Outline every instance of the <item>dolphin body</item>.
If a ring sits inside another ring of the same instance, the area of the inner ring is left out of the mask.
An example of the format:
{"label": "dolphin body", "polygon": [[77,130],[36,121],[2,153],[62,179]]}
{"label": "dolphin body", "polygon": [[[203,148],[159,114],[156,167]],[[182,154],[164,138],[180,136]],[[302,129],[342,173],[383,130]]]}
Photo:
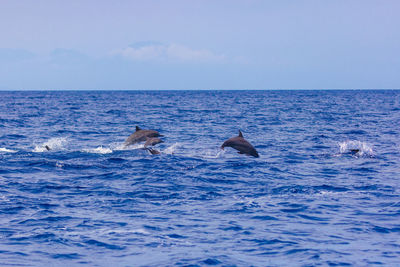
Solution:
{"label": "dolphin body", "polygon": [[125,142],[125,146],[128,146],[137,143],[145,141],[149,138],[162,136],[159,132],[152,130],[144,130],[137,126],[136,127],[136,131],[127,138]]}
{"label": "dolphin body", "polygon": [[239,134],[237,137],[233,137],[229,139],[222,144],[221,149],[224,149],[224,147],[231,147],[239,151],[238,153],[240,154],[244,154],[255,157],[259,158],[259,155],[255,148],[246,140],[243,138],[243,134],[239,129]]}

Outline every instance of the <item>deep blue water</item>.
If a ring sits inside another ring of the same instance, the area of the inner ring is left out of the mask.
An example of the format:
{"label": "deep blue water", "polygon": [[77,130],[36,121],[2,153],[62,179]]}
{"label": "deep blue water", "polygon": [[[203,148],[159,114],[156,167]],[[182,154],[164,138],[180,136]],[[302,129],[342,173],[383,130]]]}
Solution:
{"label": "deep blue water", "polygon": [[[113,92],[80,91],[60,92],[0,92],[0,265],[71,266],[82,264],[98,266],[273,266],[400,265],[400,91],[348,91],[135,91]],[[137,145],[124,149],[122,144],[136,126],[161,131],[165,142],[159,145],[160,155],[151,155]],[[258,151],[261,158],[245,157],[229,147],[222,152],[219,148],[226,139],[237,135],[239,128]]]}

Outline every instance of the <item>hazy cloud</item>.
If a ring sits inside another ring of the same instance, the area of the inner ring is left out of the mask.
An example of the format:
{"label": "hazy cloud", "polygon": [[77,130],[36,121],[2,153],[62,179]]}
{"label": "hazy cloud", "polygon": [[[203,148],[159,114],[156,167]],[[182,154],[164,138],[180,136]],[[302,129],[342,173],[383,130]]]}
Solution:
{"label": "hazy cloud", "polygon": [[57,48],[50,53],[50,58],[51,62],[55,64],[66,65],[71,65],[86,64],[91,62],[92,60],[90,57],[85,54],[73,49]]}
{"label": "hazy cloud", "polygon": [[126,48],[114,51],[113,54],[121,56],[132,60],[139,61],[167,61],[190,62],[222,62],[225,60],[225,56],[223,55],[216,54],[208,50],[202,49],[193,49],[182,45],[176,44],[164,44],[156,42],[139,42],[141,43],[136,43]]}
{"label": "hazy cloud", "polygon": [[35,54],[27,50],[21,49],[4,48],[0,48],[0,63],[3,62],[13,62],[18,61],[27,60],[31,59],[35,57]]}

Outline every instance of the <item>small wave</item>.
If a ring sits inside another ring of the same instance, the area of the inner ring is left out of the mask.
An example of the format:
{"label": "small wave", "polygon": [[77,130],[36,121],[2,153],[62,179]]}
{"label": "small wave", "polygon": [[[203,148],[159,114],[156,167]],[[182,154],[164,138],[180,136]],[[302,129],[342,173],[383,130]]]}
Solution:
{"label": "small wave", "polygon": [[113,150],[109,148],[105,148],[101,146],[98,147],[93,149],[84,149],[83,152],[91,153],[102,154],[108,154],[113,152]]}
{"label": "small wave", "polygon": [[121,229],[117,229],[107,230],[101,231],[102,234],[118,234],[123,235],[132,234],[149,235],[150,233],[144,229],[142,228],[137,228],[139,229],[125,230]]}
{"label": "small wave", "polygon": [[51,255],[52,258],[57,259],[62,259],[69,260],[78,259],[82,257],[80,254],[76,253],[62,253],[60,254],[55,254]]}
{"label": "small wave", "polygon": [[343,133],[348,135],[351,134],[359,135],[363,135],[367,134],[367,132],[363,130],[357,129],[352,129],[354,130],[350,130]]}
{"label": "small wave", "polygon": [[11,153],[15,153],[18,151],[14,150],[5,148],[0,148],[0,152]]}
{"label": "small wave", "polygon": [[359,157],[366,156],[373,156],[374,154],[373,148],[370,144],[356,140],[349,140],[351,141],[346,141],[339,143],[340,154],[351,153],[355,156]]}
{"label": "small wave", "polygon": [[35,145],[35,147],[32,152],[45,152],[49,150],[62,150],[65,146],[67,143],[67,138],[61,137],[57,137],[59,138],[52,138],[45,142],[41,144]]}
{"label": "small wave", "polygon": [[63,168],[64,166],[62,163],[58,162],[56,162],[55,166],[59,168]]}
{"label": "small wave", "polygon": [[112,250],[123,250],[125,247],[117,245],[111,244],[104,242],[93,239],[91,239],[85,242],[88,245],[100,247],[106,248]]}

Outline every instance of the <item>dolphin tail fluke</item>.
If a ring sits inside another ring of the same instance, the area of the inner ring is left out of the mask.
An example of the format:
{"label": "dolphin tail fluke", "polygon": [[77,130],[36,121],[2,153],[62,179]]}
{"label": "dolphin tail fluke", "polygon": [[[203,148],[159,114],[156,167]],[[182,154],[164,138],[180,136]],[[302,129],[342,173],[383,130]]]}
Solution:
{"label": "dolphin tail fluke", "polygon": [[159,154],[161,153],[157,150],[152,148],[147,147],[146,149],[153,155]]}

